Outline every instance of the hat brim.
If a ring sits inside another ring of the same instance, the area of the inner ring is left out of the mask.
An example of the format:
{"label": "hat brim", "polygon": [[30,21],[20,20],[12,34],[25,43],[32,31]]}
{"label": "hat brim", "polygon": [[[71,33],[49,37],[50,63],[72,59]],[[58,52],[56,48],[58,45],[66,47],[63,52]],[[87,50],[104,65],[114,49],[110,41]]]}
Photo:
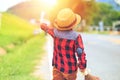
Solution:
{"label": "hat brim", "polygon": [[53,26],[54,24],[54,28],[55,27],[59,30],[68,30],[73,29],[76,25],[80,23],[81,19],[81,18],[78,14],[74,14],[76,15],[76,22],[71,26],[66,28],[62,28],[60,27],[54,22]]}

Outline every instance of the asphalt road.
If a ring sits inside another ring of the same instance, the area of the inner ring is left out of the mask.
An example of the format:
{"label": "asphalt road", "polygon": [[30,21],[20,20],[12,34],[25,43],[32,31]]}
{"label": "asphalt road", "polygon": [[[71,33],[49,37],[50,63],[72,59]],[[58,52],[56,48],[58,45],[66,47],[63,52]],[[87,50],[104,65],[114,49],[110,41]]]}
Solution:
{"label": "asphalt road", "polygon": [[[96,35],[86,34],[82,34],[85,50],[87,57],[86,55],[87,61],[87,65],[89,66],[87,66],[91,71],[92,74],[100,77],[101,79],[102,80],[120,80],[120,36],[106,35]],[[80,77],[78,76],[79,78],[76,80],[81,80]]]}

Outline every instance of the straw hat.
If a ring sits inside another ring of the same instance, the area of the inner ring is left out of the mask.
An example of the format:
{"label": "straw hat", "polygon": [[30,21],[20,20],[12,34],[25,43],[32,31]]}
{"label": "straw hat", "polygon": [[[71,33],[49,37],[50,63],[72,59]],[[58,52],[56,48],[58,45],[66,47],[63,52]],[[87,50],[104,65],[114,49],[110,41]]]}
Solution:
{"label": "straw hat", "polygon": [[74,13],[71,9],[67,8],[63,9],[58,13],[58,14],[54,22],[54,26],[59,30],[69,30],[76,26],[81,20],[81,17],[77,14]]}

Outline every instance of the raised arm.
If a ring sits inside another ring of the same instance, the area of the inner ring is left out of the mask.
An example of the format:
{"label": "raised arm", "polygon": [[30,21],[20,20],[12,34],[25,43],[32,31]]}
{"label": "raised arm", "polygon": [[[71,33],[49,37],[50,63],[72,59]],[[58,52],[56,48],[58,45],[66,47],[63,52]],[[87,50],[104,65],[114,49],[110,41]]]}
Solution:
{"label": "raised arm", "polygon": [[53,29],[50,28],[46,25],[48,24],[43,23],[41,24],[40,25],[41,29],[45,31],[45,32],[49,34],[53,37],[54,37],[54,34]]}

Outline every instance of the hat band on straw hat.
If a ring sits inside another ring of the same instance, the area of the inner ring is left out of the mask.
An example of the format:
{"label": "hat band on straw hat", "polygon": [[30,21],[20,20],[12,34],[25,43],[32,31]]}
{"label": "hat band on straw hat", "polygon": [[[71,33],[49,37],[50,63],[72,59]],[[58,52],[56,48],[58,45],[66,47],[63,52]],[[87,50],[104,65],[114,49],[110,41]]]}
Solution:
{"label": "hat band on straw hat", "polygon": [[58,25],[56,25],[60,28],[68,28],[72,26],[76,23],[77,19],[75,17],[75,19],[70,25],[66,26],[62,26],[62,27]]}

